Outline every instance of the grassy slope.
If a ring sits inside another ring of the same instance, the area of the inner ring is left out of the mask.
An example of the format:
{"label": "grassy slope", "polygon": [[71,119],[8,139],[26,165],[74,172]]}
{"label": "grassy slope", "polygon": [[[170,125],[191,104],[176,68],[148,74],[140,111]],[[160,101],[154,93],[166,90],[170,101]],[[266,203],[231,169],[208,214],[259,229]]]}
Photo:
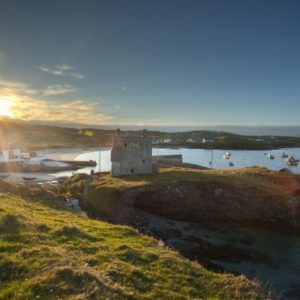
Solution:
{"label": "grassy slope", "polygon": [[257,285],[241,276],[237,277],[225,274],[216,274],[206,270],[198,264],[186,260],[176,253],[166,248],[158,242],[127,227],[111,225],[106,223],[92,220],[63,208],[59,202],[35,200],[25,200],[21,197],[3,193],[0,197],[0,299],[104,299],[223,299],[246,298],[258,298]]}

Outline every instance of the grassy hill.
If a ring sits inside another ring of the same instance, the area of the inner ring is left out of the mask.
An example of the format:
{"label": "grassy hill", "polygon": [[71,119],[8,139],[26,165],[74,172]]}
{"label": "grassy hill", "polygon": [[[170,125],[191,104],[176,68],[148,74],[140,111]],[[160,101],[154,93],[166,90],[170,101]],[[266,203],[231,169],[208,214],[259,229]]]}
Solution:
{"label": "grassy hill", "polygon": [[250,281],[243,277],[226,274],[217,274],[207,270],[197,263],[188,261],[175,252],[168,249],[160,242],[140,234],[129,227],[112,225],[102,222],[93,220],[64,208],[62,202],[35,197],[35,201],[7,193],[2,193],[0,197],[0,299],[182,299],[256,299],[260,297],[258,284]]}

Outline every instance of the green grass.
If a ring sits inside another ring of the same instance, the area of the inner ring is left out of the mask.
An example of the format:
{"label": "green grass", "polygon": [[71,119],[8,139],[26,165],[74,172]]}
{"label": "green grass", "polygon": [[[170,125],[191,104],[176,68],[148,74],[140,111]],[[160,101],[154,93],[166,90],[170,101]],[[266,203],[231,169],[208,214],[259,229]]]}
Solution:
{"label": "green grass", "polygon": [[256,299],[260,297],[258,284],[247,280],[242,276],[235,276],[227,274],[216,274],[205,269],[197,263],[188,261],[177,253],[163,246],[162,243],[140,234],[129,227],[112,225],[102,222],[89,219],[77,213],[61,208],[61,204],[53,203],[49,207],[49,201],[25,199],[21,197],[8,193],[0,195],[0,299]]}

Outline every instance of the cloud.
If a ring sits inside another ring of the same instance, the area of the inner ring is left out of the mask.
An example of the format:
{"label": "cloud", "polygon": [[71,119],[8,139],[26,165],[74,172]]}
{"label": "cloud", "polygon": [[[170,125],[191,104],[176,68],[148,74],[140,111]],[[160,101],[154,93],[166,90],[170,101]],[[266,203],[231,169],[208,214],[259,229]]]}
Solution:
{"label": "cloud", "polygon": [[60,64],[56,66],[56,68],[63,71],[75,69],[73,67],[67,64],[63,64],[65,63],[61,64]]}
{"label": "cloud", "polygon": [[67,84],[62,85],[56,84],[58,85],[51,85],[44,89],[42,95],[43,93],[43,96],[59,95],[66,94],[73,94],[77,92],[78,90],[79,89],[71,85]]}
{"label": "cloud", "polygon": [[13,95],[21,93],[25,95],[35,95],[39,92],[38,91],[27,84],[22,82],[5,80],[0,80],[0,83],[1,93],[7,95]]}
{"label": "cloud", "polygon": [[78,72],[70,72],[70,71],[75,69],[74,67],[68,64],[62,63],[63,64],[59,64],[54,68],[50,68],[46,66],[38,66],[38,69],[44,72],[46,72],[53,75],[62,76],[69,76],[73,77],[77,79],[82,79],[86,77],[82,74]]}
{"label": "cloud", "polygon": [[112,115],[104,113],[102,108],[98,102],[89,102],[82,99],[70,100],[63,99],[58,101],[53,99],[49,100],[42,96],[61,95],[62,98],[64,94],[72,94],[78,91],[76,87],[67,84],[63,85],[50,85],[42,91],[37,90],[27,83],[8,80],[2,80],[0,77],[0,99],[6,99],[11,102],[10,109],[11,119],[19,119],[27,121],[36,121],[54,123],[57,125],[62,124],[75,124],[98,125],[110,124],[110,120],[114,118]]}
{"label": "cloud", "polygon": [[83,79],[85,76],[79,73],[70,72],[72,73],[68,73],[68,75],[72,76],[78,79]]}
{"label": "cloud", "polygon": [[59,76],[63,76],[64,74],[65,73],[61,70],[53,69],[49,69],[48,67],[42,66],[38,66],[38,69],[45,72],[55,75]]}
{"label": "cloud", "polygon": [[115,109],[120,109],[120,106],[119,105],[115,105],[114,108]]}
{"label": "cloud", "polygon": [[114,116],[99,112],[101,106],[97,103],[91,103],[81,100],[63,101],[55,102],[24,97],[15,99],[11,107],[11,111],[14,117],[14,118],[29,121],[33,121],[54,122],[57,124],[69,124],[67,123],[82,124],[93,125],[110,124],[109,122]]}
{"label": "cloud", "polygon": [[122,91],[126,91],[127,89],[126,85],[125,87],[124,85],[121,89]]}

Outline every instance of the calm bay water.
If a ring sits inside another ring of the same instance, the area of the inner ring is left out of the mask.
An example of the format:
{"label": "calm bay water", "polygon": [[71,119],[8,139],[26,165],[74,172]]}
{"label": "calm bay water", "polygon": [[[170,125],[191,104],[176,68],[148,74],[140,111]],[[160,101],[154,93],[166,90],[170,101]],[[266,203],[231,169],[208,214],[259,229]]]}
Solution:
{"label": "calm bay water", "polygon": [[[228,150],[213,150],[180,148],[176,149],[170,148],[153,148],[152,153],[155,155],[182,154],[183,158],[183,162],[201,165],[202,166],[209,167],[209,160],[213,161],[212,167],[218,169],[222,169],[237,168],[251,166],[259,166],[266,167],[272,170],[279,170],[282,168],[289,168],[292,172],[300,174],[300,165],[296,166],[288,167],[286,163],[286,158],[281,157],[282,152],[292,155],[296,158],[300,158],[300,148],[290,148],[271,150],[231,150],[231,156],[229,160],[224,160],[223,156]],[[90,167],[78,170],[77,172],[81,172],[90,173],[91,170],[99,171],[99,160],[100,162],[100,171],[111,171],[110,150],[106,149],[107,150],[87,152],[77,156],[75,160],[95,160],[97,163],[97,167],[91,169]],[[73,173],[69,172],[61,172],[54,175],[63,176],[67,176]],[[273,160],[268,159],[267,154],[275,155]],[[232,162],[235,166],[231,167],[227,163]]]}
{"label": "calm bay water", "polygon": [[[250,166],[259,166],[266,167],[272,170],[279,170],[282,168],[289,168],[294,173],[300,174],[300,164],[297,166],[288,167],[286,164],[286,160],[281,157],[282,152],[292,155],[296,158],[300,159],[300,148],[290,148],[271,150],[231,150],[231,156],[229,160],[224,160],[222,155],[226,154],[227,150],[212,150],[181,148],[153,148],[152,153],[155,155],[182,154],[183,158],[183,162],[195,164],[207,167],[210,167],[209,161],[213,161],[212,167],[218,169],[228,169],[245,167]],[[70,176],[75,173],[85,173],[90,174],[91,170],[98,172],[99,170],[99,160],[100,162],[100,171],[111,171],[110,149],[103,149],[98,151],[94,148],[92,149],[82,149],[82,154],[79,153],[75,160],[93,160],[97,162],[97,166],[84,168],[73,172],[69,171],[54,173],[30,173],[30,177],[36,177],[37,180],[44,181],[55,179],[55,177],[64,176]],[[22,176],[29,176],[28,173],[10,173],[10,179],[13,180],[22,181]],[[68,152],[71,149],[61,149],[61,153],[59,149],[55,149],[55,153],[61,154],[62,156],[68,156]],[[270,154],[274,155],[274,160],[268,159],[267,154]],[[235,165],[231,168],[227,163],[231,162]],[[68,158],[63,157],[64,160]],[[51,149],[48,150],[52,153]]]}

